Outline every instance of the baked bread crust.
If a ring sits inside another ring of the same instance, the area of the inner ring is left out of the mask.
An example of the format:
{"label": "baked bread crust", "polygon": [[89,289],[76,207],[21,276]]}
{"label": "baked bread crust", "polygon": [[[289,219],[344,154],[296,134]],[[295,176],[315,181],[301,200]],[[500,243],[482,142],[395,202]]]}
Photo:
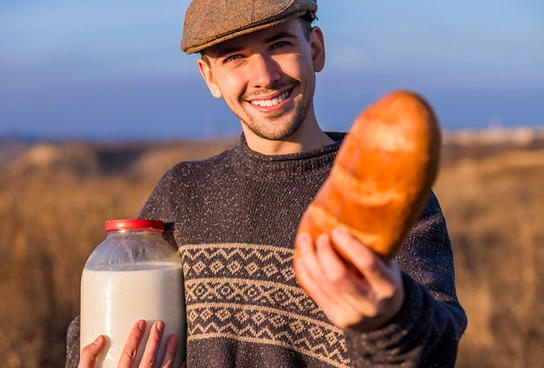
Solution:
{"label": "baked bread crust", "polygon": [[[431,106],[420,96],[410,91],[394,91],[370,106],[358,116],[343,142],[329,176],[303,215],[297,233],[309,233],[315,243],[319,234],[324,233],[330,234],[335,226],[344,226],[357,238],[388,262],[399,249],[405,236],[418,219],[430,194],[431,188],[437,174],[440,155],[441,137],[439,124]],[[350,264],[349,258],[339,248],[335,247],[339,254]]]}

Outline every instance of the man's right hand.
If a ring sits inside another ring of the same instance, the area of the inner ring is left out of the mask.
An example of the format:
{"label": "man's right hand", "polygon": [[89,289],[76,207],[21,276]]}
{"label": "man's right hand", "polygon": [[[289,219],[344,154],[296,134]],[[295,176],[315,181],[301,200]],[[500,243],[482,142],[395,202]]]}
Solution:
{"label": "man's right hand", "polygon": [[[137,355],[140,346],[144,336],[146,328],[146,322],[140,319],[133,327],[123,349],[122,356],[118,364],[118,368],[133,368]],[[164,329],[164,323],[161,321],[156,321],[151,328],[149,336],[140,362],[137,368],[151,368],[155,367],[161,340]],[[102,334],[92,343],[84,347],[80,355],[80,360],[78,368],[94,368],[95,363],[98,356],[105,344],[105,338]],[[172,368],[175,358],[178,341],[177,336],[173,335],[168,337],[163,358],[158,367],[163,368]],[[183,362],[179,368],[186,368],[186,362]]]}

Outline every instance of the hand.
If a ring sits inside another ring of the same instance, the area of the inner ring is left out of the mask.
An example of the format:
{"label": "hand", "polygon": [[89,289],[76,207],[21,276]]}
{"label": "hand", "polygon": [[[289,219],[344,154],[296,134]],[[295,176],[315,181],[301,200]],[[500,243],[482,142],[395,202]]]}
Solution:
{"label": "hand", "polygon": [[375,253],[354,237],[345,228],[335,228],[332,233],[332,241],[353,263],[362,276],[353,274],[332,246],[330,237],[326,234],[321,234],[318,238],[315,247],[309,234],[304,233],[298,236],[295,247],[299,256],[294,265],[298,281],[308,294],[321,308],[332,323],[341,328],[351,327],[366,332],[377,329],[396,315],[402,306],[404,299],[404,291],[401,274],[397,264],[393,261],[386,263]]}
{"label": "hand", "polygon": [[[122,356],[118,364],[118,368],[132,368],[136,359],[139,347],[143,339],[146,328],[146,322],[140,319],[133,327],[123,349]],[[155,366],[165,324],[161,321],[155,321],[151,328],[144,352],[137,368],[151,368]],[[105,338],[102,334],[92,343],[86,346],[81,352],[80,360],[78,368],[94,368],[95,363],[98,356],[105,344]],[[174,335],[170,335],[167,341],[164,356],[159,366],[161,368],[171,368],[174,363],[178,341],[178,338]],[[182,362],[179,368],[186,368],[186,362]]]}

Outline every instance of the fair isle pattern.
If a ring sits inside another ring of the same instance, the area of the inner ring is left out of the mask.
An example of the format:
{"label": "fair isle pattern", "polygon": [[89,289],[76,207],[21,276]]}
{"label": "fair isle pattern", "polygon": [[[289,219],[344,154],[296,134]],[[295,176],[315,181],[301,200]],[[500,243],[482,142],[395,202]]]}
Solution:
{"label": "fair isle pattern", "polygon": [[292,268],[293,250],[282,247],[235,243],[237,244],[211,244],[185,245],[180,248],[184,270],[188,342],[216,337],[285,347],[337,367],[348,367],[350,363],[343,331],[330,323],[318,306],[305,293],[297,284]]}
{"label": "fair isle pattern", "polygon": [[222,303],[212,304],[189,305],[187,309],[188,321],[188,342],[216,337],[229,338],[241,341],[275,345],[294,350],[337,367],[349,367],[349,361],[346,357],[347,351],[342,331],[318,321],[306,318],[290,313],[283,313],[281,310],[248,305]]}
{"label": "fair isle pattern", "polygon": [[273,281],[286,284],[295,285],[295,277],[291,266],[293,254],[293,249],[267,245],[256,245],[236,243],[216,244],[184,245],[180,247],[183,263],[187,263],[191,266],[184,269],[184,276],[188,278],[225,276],[238,277],[242,276]]}

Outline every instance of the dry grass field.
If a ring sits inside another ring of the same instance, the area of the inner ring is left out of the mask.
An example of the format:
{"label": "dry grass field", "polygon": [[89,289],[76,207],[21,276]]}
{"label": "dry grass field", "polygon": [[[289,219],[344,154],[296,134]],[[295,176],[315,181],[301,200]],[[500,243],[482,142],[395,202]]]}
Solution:
{"label": "dry grass field", "polygon": [[[64,342],[66,326],[79,309],[79,278],[84,263],[93,248],[104,238],[103,227],[104,219],[134,217],[164,170],[175,162],[206,157],[233,144],[233,140],[218,141],[116,144],[63,143],[34,145],[14,160],[0,168],[0,299],[0,365],[7,368],[62,367],[64,360]],[[461,344],[457,367],[538,367],[544,360],[544,268],[544,253],[537,250],[544,241],[544,143],[537,141],[505,145],[498,143],[446,143],[441,173],[435,189],[445,212],[454,248],[458,292],[469,318],[469,326]]]}

